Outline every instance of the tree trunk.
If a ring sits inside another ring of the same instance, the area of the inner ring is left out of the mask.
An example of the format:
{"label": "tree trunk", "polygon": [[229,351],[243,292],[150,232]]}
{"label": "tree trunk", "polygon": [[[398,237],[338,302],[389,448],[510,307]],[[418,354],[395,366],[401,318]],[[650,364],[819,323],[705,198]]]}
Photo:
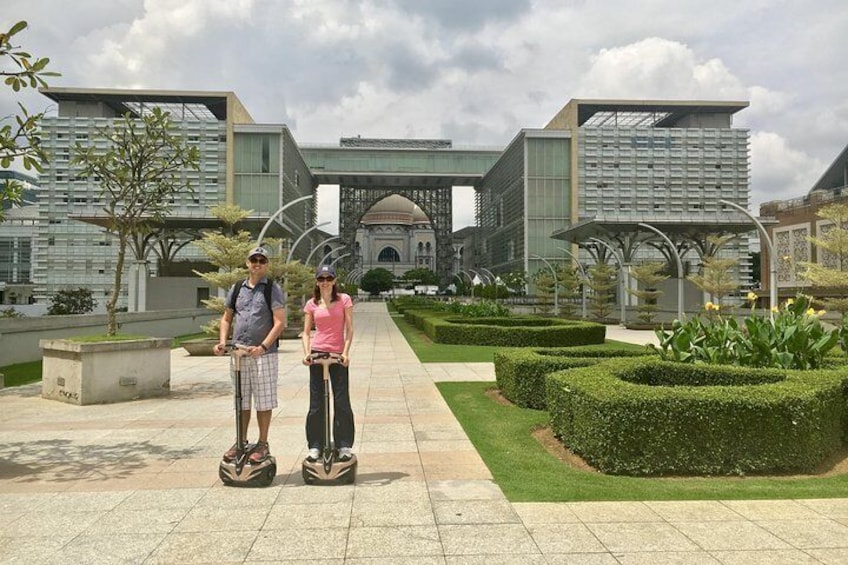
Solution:
{"label": "tree trunk", "polygon": [[119,243],[118,256],[112,292],[106,306],[107,310],[107,336],[115,336],[117,332],[116,307],[121,288],[122,278],[122,273],[125,259],[127,240],[125,236],[119,236]]}

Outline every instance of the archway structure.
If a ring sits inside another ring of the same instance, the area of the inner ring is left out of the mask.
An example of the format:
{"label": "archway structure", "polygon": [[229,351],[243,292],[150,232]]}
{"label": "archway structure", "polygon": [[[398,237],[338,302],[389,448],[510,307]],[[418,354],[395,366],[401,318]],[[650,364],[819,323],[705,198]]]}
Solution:
{"label": "archway structure", "polygon": [[[452,229],[452,186],[476,186],[501,155],[501,149],[453,149],[451,140],[435,139],[369,139],[357,137],[341,139],[339,147],[302,147],[301,151],[318,185],[323,184],[339,184],[339,240],[353,250],[357,229],[363,217],[376,203],[393,194],[401,195],[417,205],[431,221],[435,238],[436,271],[443,285],[449,284],[453,266]],[[357,268],[356,257],[352,255],[342,262],[347,271]]]}

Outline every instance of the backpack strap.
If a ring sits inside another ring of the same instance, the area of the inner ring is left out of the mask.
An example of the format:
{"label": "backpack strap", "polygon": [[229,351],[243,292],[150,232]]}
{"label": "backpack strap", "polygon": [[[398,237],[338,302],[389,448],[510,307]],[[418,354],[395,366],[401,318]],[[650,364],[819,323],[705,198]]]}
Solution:
{"label": "backpack strap", "polygon": [[[274,282],[269,279],[265,284],[264,291],[264,296],[267,307],[273,319],[272,299],[272,295]],[[246,279],[235,284],[233,289],[232,296],[229,306],[235,314],[237,312],[236,305],[238,296],[242,288],[248,283]]]}
{"label": "backpack strap", "polygon": [[242,288],[246,283],[248,281],[244,280],[234,284],[233,288],[231,302],[230,300],[229,308],[235,313],[237,312],[236,305],[238,296]]}

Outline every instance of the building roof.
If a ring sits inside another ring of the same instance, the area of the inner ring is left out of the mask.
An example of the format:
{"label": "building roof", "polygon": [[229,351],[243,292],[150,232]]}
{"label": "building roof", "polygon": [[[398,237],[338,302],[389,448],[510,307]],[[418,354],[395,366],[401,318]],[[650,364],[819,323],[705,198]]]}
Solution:
{"label": "building roof", "polygon": [[[184,106],[190,111],[196,113],[196,119],[208,119],[212,117],[224,122],[228,119],[228,111],[238,114],[241,118],[234,121],[252,123],[252,120],[244,107],[233,92],[153,90],[140,89],[136,90],[79,88],[63,87],[49,87],[38,89],[42,94],[55,101],[98,102],[103,103],[114,109],[117,114],[131,113],[138,114],[142,104],[151,104],[168,109],[169,104]],[[229,116],[232,120],[235,116]]]}
{"label": "building roof", "polygon": [[810,190],[810,193],[817,190],[828,190],[848,186],[848,144],[846,146]]}
{"label": "building roof", "polygon": [[[756,227],[748,218],[736,213],[723,213],[707,217],[703,214],[696,216],[675,218],[646,216],[637,220],[631,217],[618,217],[610,216],[586,219],[552,233],[551,238],[577,243],[586,241],[593,237],[603,237],[617,234],[643,232],[650,233],[647,229],[639,226],[640,223],[646,223],[660,230],[669,237],[678,236],[695,239],[700,239],[711,233],[735,233],[739,234],[756,231]],[[766,225],[777,224],[774,218],[759,218],[760,222]]]}
{"label": "building roof", "polygon": [[733,114],[749,106],[748,101],[667,100],[627,100],[605,99],[571,99],[548,124],[548,128],[571,117],[575,120],[577,126],[597,127],[614,124],[620,127],[670,127],[686,116],[698,114]]}

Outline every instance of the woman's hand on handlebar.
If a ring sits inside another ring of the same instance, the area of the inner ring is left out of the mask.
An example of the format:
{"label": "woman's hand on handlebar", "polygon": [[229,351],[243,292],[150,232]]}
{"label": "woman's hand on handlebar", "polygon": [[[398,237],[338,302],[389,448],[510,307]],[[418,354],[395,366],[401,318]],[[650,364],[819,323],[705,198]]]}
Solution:
{"label": "woman's hand on handlebar", "polygon": [[302,360],[303,365],[307,365],[307,366],[312,364],[312,358],[311,354],[307,354]]}
{"label": "woman's hand on handlebar", "polygon": [[348,356],[340,354],[338,358],[338,363],[342,364],[343,366],[347,367],[349,366],[350,360]]}

